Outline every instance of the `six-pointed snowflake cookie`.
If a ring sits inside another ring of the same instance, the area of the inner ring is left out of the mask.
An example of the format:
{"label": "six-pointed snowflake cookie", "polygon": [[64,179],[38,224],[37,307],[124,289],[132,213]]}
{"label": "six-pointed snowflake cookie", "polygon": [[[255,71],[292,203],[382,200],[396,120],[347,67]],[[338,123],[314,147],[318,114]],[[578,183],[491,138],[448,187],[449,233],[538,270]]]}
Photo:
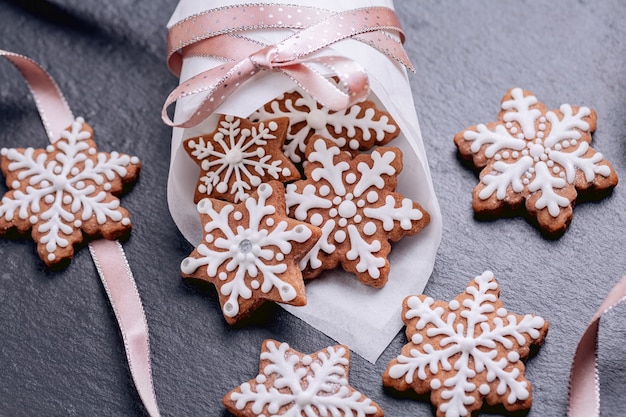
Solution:
{"label": "six-pointed snowflake cookie", "polygon": [[374,287],[381,287],[387,282],[390,266],[387,258],[391,248],[390,242],[397,241],[406,235],[415,235],[430,222],[429,214],[417,203],[395,192],[398,175],[402,168],[402,154],[399,149],[391,147],[378,147],[370,154],[361,154],[354,157],[329,140],[316,136],[309,143],[307,150],[306,180],[301,180],[287,185],[286,198],[289,215],[298,220],[305,221],[321,228],[323,234],[317,244],[300,262],[305,278],[317,277],[323,270],[334,268],[340,264],[345,270],[356,274],[361,282]]}
{"label": "six-pointed snowflake cookie", "polygon": [[189,256],[181,262],[182,277],[200,279],[213,283],[217,288],[223,314],[227,322],[231,324],[246,316],[265,300],[301,306],[306,303],[304,283],[298,262],[319,239],[321,232],[317,227],[287,217],[283,184],[273,181],[261,184],[255,192],[242,203],[234,204],[219,200],[206,198],[200,201],[197,206],[204,232],[203,240]]}
{"label": "six-pointed snowflake cookie", "polygon": [[129,213],[121,207],[118,197],[125,186],[135,181],[139,173],[140,163],[137,158],[115,152],[108,153],[98,152],[93,137],[93,131],[82,118],[78,118],[61,134],[61,138],[44,149],[24,148],[26,149],[4,148],[0,149],[1,161],[0,166],[9,189],[0,202],[0,234],[5,235],[13,229],[24,235],[30,231],[40,257],[49,267],[60,267],[65,265],[73,258],[74,246],[82,242],[83,236],[116,239],[127,235],[131,228]]}
{"label": "six-pointed snowflake cookie", "polygon": [[531,385],[524,377],[525,366],[521,360],[527,358],[531,347],[541,345],[548,331],[548,322],[536,315],[517,315],[506,310],[499,298],[499,287],[492,272],[487,271],[470,282],[465,291],[449,302],[437,301],[423,295],[406,297],[403,303],[402,318],[406,325],[406,335],[409,341],[403,348],[400,355],[390,362],[383,376],[383,385],[402,391],[411,389],[420,394],[430,393],[430,399],[437,409],[437,417],[451,417],[468,416],[482,407],[484,399],[490,406],[501,405],[508,411],[528,410],[532,404]]}
{"label": "six-pointed snowflake cookie", "polygon": [[379,109],[375,102],[371,100],[366,100],[353,105],[343,111],[338,112],[329,110],[318,103],[308,94],[300,90],[293,90],[282,95],[266,104],[250,116],[250,120],[261,120],[278,117],[289,117],[290,125],[284,149],[285,154],[295,163],[303,162],[307,144],[313,135],[319,135],[330,139],[342,149],[354,151],[367,150],[376,145],[384,145],[399,135],[400,129],[389,113]]}
{"label": "six-pointed snowflake cookie", "polygon": [[210,134],[184,140],[183,146],[192,159],[200,166],[201,172],[195,191],[194,202],[199,202],[202,198],[209,197],[217,198],[237,203],[244,200],[263,182],[274,180],[285,182],[301,178],[298,170],[282,151],[289,122],[285,117],[253,123],[248,120],[229,115],[221,115],[216,130]]}
{"label": "six-pointed snowflake cookie", "polygon": [[573,216],[573,207],[579,192],[591,197],[599,197],[610,191],[619,182],[612,165],[590,146],[592,133],[596,127],[596,115],[593,109],[562,104],[558,110],[547,111],[545,106],[530,92],[517,88],[509,90],[502,100],[498,121],[492,123],[473,126],[458,133],[454,139],[461,155],[480,170],[480,181],[473,193],[473,207],[478,216],[498,216],[509,209],[514,214],[525,210],[531,218],[535,218],[540,228],[547,236],[556,237],[564,233]]}
{"label": "six-pointed snowflake cookie", "polygon": [[260,357],[260,371],[256,378],[244,383],[227,394],[223,400],[224,405],[236,417],[268,417],[272,416],[303,417],[381,417],[385,415],[379,405],[348,384],[350,351],[345,345],[337,345],[323,349],[313,354],[305,355],[291,348],[285,343],[280,343],[274,340],[265,340]]}

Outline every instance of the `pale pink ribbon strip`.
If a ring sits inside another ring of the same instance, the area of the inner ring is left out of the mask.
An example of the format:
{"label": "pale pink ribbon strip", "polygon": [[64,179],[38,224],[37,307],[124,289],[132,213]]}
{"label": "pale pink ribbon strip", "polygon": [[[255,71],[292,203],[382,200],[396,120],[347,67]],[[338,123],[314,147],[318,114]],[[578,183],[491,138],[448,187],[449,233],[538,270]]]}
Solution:
{"label": "pale pink ribbon strip", "polygon": [[[117,241],[109,241],[102,239],[89,243],[89,249],[115,314],[123,339],[127,358],[132,377],[140,397],[150,417],[160,417],[152,379],[148,327],[142,303],[136,285],[121,244]],[[72,124],[74,118],[71,109],[53,78],[40,66],[30,58],[0,49],[0,55],[9,60],[22,74],[34,98],[49,139],[53,144],[60,136],[62,131]]]}
{"label": "pale pink ribbon strip", "polygon": [[[216,9],[196,15],[175,24],[170,30],[168,37],[168,64],[175,74],[179,74],[182,57],[194,47],[193,54],[218,54],[229,61],[182,82],[167,98],[162,111],[162,118],[169,126],[184,127],[195,126],[211,114],[240,86],[262,71],[273,71],[282,72],[326,107],[332,110],[342,110],[368,96],[369,88],[366,70],[358,63],[343,56],[320,56],[315,53],[341,40],[355,38],[376,48],[390,57],[412,69],[410,62],[401,44],[403,33],[399,20],[392,9],[381,7],[360,8],[337,13],[315,8],[275,5],[244,5]],[[275,45],[261,45],[236,34],[242,31],[253,29],[272,29],[277,28],[302,29]],[[175,124],[166,112],[170,105],[183,97],[204,93],[204,99],[187,120]],[[338,84],[318,72],[312,64],[321,65],[331,69],[338,79]],[[396,33],[398,40],[394,39],[389,33]],[[197,47],[202,43],[207,43],[209,47]]]}
{"label": "pale pink ribbon strip", "polygon": [[574,357],[570,374],[568,416],[573,417],[596,417],[600,415],[600,384],[597,363],[597,348],[599,321],[604,314],[619,304],[626,300],[626,277],[623,277],[613,288],[597,310],[579,342]]}

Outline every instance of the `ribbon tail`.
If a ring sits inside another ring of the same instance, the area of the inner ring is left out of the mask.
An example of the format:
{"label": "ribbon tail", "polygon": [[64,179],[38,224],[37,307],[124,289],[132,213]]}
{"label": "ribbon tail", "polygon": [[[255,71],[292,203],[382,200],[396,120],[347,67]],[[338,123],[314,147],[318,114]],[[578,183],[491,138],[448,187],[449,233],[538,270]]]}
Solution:
{"label": "ribbon tail", "polygon": [[127,359],[133,380],[140,397],[150,417],[160,417],[153,384],[151,366],[148,327],[143,306],[136,285],[121,244],[117,241],[112,241],[101,239],[89,243],[89,248],[98,272],[112,307],[122,335]]}
{"label": "ribbon tail", "polygon": [[574,357],[570,373],[568,415],[570,417],[598,417],[600,413],[600,385],[597,364],[597,346],[599,323],[602,316],[611,309],[626,300],[626,277],[623,277],[613,288],[597,310],[579,342]]}

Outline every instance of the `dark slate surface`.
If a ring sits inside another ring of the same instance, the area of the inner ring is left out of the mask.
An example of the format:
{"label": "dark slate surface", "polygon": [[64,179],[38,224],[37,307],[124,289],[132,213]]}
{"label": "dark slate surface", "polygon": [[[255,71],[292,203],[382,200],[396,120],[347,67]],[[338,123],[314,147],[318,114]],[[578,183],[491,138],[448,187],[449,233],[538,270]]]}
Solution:
{"label": "dark slate surface", "polygon": [[[621,183],[611,196],[599,202],[578,205],[571,228],[559,241],[547,241],[522,218],[483,222],[473,219],[470,196],[477,175],[458,162],[451,137],[467,125],[494,120],[501,96],[513,85],[531,90],[551,108],[566,102],[594,107],[600,116],[593,146],[611,160],[620,175],[626,172],[626,15],[623,1],[512,0],[460,2],[449,0],[437,2],[396,1],[408,37],[406,48],[418,71],[410,79],[444,222],[443,239],[427,294],[447,300],[463,289],[466,282],[486,269],[493,269],[501,284],[503,301],[512,312],[534,312],[550,320],[551,328],[544,348],[528,362],[527,377],[533,382],[534,404],[529,416],[558,416],[566,414],[568,371],[577,340],[598,305],[617,280],[625,273],[626,194]],[[91,0],[18,1],[0,2],[0,47],[30,56],[50,70],[76,112],[94,126],[99,149],[139,155],[144,165],[139,183],[122,201],[133,214],[134,231],[125,246],[150,323],[156,393],[164,416],[227,416],[220,403],[223,393],[257,374],[259,348],[264,338],[276,338],[309,353],[334,342],[278,308],[267,305],[257,319],[232,329],[222,321],[214,290],[190,285],[179,279],[178,264],[193,249],[181,236],[167,212],[166,197],[170,131],[160,121],[161,103],[177,82],[167,71],[163,60],[165,25],[176,4],[173,0],[98,2]],[[132,385],[115,320],[87,250],[81,250],[67,269],[56,274],[45,270],[29,240],[0,240],[0,416],[140,416],[145,414]],[[16,71],[6,63],[0,65],[0,146],[43,146],[47,143],[32,101]],[[624,306],[607,313],[601,327],[599,362],[603,416],[622,415],[626,386]],[[433,415],[427,403],[399,399],[383,391],[379,377],[406,340],[400,332],[375,365],[353,356],[350,382],[382,405],[388,416]]]}

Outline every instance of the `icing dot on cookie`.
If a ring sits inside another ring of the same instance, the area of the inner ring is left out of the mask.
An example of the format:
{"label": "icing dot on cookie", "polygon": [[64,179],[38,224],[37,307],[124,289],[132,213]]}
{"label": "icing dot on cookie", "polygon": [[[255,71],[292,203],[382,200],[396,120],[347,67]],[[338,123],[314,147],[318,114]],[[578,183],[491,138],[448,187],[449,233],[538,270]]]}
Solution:
{"label": "icing dot on cookie", "polygon": [[348,173],[345,178],[346,183],[351,184],[355,183],[357,179],[356,175],[353,173]]}
{"label": "icing dot on cookie", "polygon": [[326,185],[321,185],[323,186],[319,187],[319,192],[320,196],[327,196],[330,192],[331,191],[330,187]]}
{"label": "icing dot on cookie", "polygon": [[280,253],[276,253],[275,258],[279,262],[284,260],[284,254]]}
{"label": "icing dot on cookie", "polygon": [[310,223],[315,226],[319,226],[322,225],[324,219],[322,215],[318,213],[314,213],[311,217],[310,219]]}
{"label": "icing dot on cookie", "polygon": [[352,139],[351,141],[350,139],[349,145],[350,149],[355,150],[356,150],[360,147],[360,143],[356,139]]}
{"label": "icing dot on cookie", "polygon": [[344,227],[346,226],[348,222],[347,223],[347,219],[342,217],[338,220],[338,224],[340,227]]}
{"label": "icing dot on cookie", "polygon": [[282,174],[284,176],[290,176],[291,174],[291,170],[289,168],[285,167],[284,169],[283,167]]}
{"label": "icing dot on cookie", "polygon": [[5,156],[8,154],[8,149],[6,148],[1,148],[0,151],[0,155]]}
{"label": "icing dot on cookie", "polygon": [[371,222],[368,222],[364,225],[363,229],[363,233],[368,236],[371,236],[375,234],[377,230],[375,223]]}
{"label": "icing dot on cookie", "polygon": [[239,211],[235,211],[233,214],[233,218],[238,221],[242,219],[243,218],[243,214]]}
{"label": "icing dot on cookie", "polygon": [[80,228],[82,225],[82,221],[80,220],[76,220],[74,221],[74,225],[76,228]]}
{"label": "icing dot on cookie", "polygon": [[440,380],[436,378],[435,378],[431,380],[430,385],[431,389],[436,390],[438,390],[442,385]]}
{"label": "icing dot on cookie", "polygon": [[207,243],[212,243],[214,239],[214,236],[210,234],[208,234],[205,239]]}
{"label": "icing dot on cookie", "polygon": [[373,203],[379,200],[379,194],[375,191],[369,191],[367,194],[366,198],[369,203]]}
{"label": "icing dot on cookie", "polygon": [[18,189],[20,186],[20,182],[16,180],[12,182],[11,187],[14,189]]}
{"label": "icing dot on cookie", "polygon": [[348,200],[344,200],[339,206],[338,208],[338,212],[341,217],[346,218],[352,218],[357,212],[357,208],[355,203],[354,205],[354,202]]}
{"label": "icing dot on cookie", "polygon": [[127,226],[131,224],[131,222],[130,218],[126,217],[125,217],[121,220],[121,224],[125,226]]}
{"label": "icing dot on cookie", "polygon": [[53,253],[49,253],[47,257],[49,261],[54,261],[56,259],[56,255]]}
{"label": "icing dot on cookie", "polygon": [[490,390],[490,389],[489,385],[485,384],[481,384],[478,389],[479,389],[480,394],[485,395],[489,394]]}
{"label": "icing dot on cookie", "polygon": [[97,152],[98,151],[94,148],[90,148],[88,151],[89,154],[91,155],[95,155]]}
{"label": "icing dot on cookie", "polygon": [[138,164],[140,162],[138,157],[134,156],[133,155],[130,159],[131,164]]}
{"label": "icing dot on cookie", "polygon": [[500,317],[506,317],[508,313],[506,309],[504,308],[499,308],[496,312],[496,314]]}
{"label": "icing dot on cookie", "polygon": [[335,196],[332,201],[334,205],[339,205],[342,201],[341,197],[339,196]]}
{"label": "icing dot on cookie", "polygon": [[222,271],[218,274],[218,278],[223,281],[227,279],[227,273]]}
{"label": "icing dot on cookie", "polygon": [[356,204],[357,204],[357,207],[361,208],[365,206],[366,203],[365,200],[361,199],[359,200],[358,200]]}
{"label": "icing dot on cookie", "polygon": [[55,152],[54,151],[55,149],[53,145],[49,145],[46,147],[46,151],[49,153]]}
{"label": "icing dot on cookie", "polygon": [[360,223],[362,220],[362,216],[357,214],[353,218],[354,223]]}
{"label": "icing dot on cookie", "polygon": [[58,165],[54,167],[53,170],[54,173],[57,174],[57,175],[62,173],[62,167]]}
{"label": "icing dot on cookie", "polygon": [[54,201],[55,200],[54,195],[50,194],[49,194],[44,197],[44,201],[49,204],[52,204]]}
{"label": "icing dot on cookie", "polygon": [[460,303],[456,300],[451,300],[449,303],[449,308],[452,310],[456,310],[460,307]]}
{"label": "icing dot on cookie", "polygon": [[224,183],[225,182],[221,182],[217,184],[216,189],[219,193],[224,193],[226,192],[228,188],[228,184]]}
{"label": "icing dot on cookie", "polygon": [[272,227],[275,223],[274,219],[270,217],[268,217],[265,222],[267,226]]}
{"label": "icing dot on cookie", "polygon": [[262,374],[258,374],[260,375],[257,375],[256,380],[257,383],[262,384],[267,380],[266,376]]}
{"label": "icing dot on cookie", "polygon": [[327,122],[327,115],[324,111],[317,109],[310,111],[306,118],[307,123],[311,129],[317,130],[321,130],[326,126]]}
{"label": "icing dot on cookie", "polygon": [[346,237],[347,237],[345,232],[343,230],[339,230],[334,234],[334,238],[336,242],[341,243],[345,241]]}
{"label": "icing dot on cookie", "polygon": [[251,288],[254,289],[258,289],[260,286],[260,284],[258,280],[252,280],[250,283]]}
{"label": "icing dot on cookie", "polygon": [[39,221],[38,220],[37,216],[31,216],[29,220],[31,224],[35,224]]}
{"label": "icing dot on cookie", "polygon": [[328,211],[330,217],[336,217],[338,212],[337,213],[337,209],[333,208],[329,210],[329,213]]}
{"label": "icing dot on cookie", "polygon": [[512,351],[508,353],[507,357],[509,361],[513,363],[518,361],[520,358],[520,357],[519,353],[515,351]]}
{"label": "icing dot on cookie", "polygon": [[310,355],[306,355],[304,356],[303,356],[301,361],[303,365],[307,366],[311,364],[312,362],[312,357]]}
{"label": "icing dot on cookie", "polygon": [[103,186],[104,190],[106,191],[110,191],[112,187],[111,183],[105,183]]}
{"label": "icing dot on cookie", "polygon": [[73,200],[71,195],[65,195],[63,198],[63,202],[64,204],[68,204],[72,203]]}
{"label": "icing dot on cookie", "polygon": [[205,194],[208,191],[206,186],[204,184],[200,184],[198,187],[198,191],[201,193]]}
{"label": "icing dot on cookie", "polygon": [[411,337],[411,342],[415,344],[419,344],[422,343],[423,339],[423,337],[421,334],[417,333]]}
{"label": "icing dot on cookie", "polygon": [[274,121],[271,121],[268,125],[268,126],[270,130],[274,131],[278,128],[278,124]]}

